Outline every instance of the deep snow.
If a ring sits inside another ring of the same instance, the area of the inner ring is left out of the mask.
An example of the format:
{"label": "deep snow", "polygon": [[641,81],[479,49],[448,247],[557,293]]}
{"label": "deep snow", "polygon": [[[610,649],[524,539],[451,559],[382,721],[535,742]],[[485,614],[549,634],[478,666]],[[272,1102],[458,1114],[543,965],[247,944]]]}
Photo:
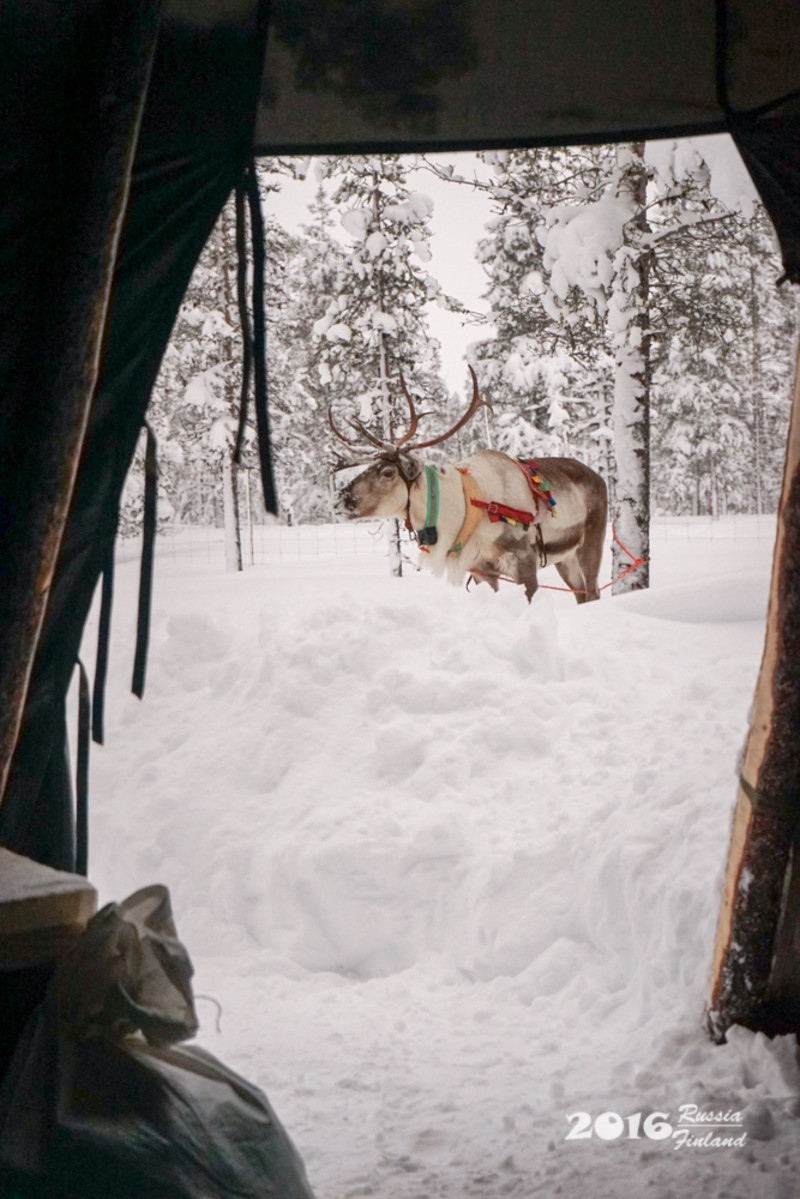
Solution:
{"label": "deep snow", "polygon": [[[580,607],[567,595],[541,591],[528,608],[519,589],[462,591],[420,575],[393,580],[376,558],[258,566],[232,576],[213,562],[168,553],[158,559],[148,685],[143,704],[125,692],[132,654],[136,564],[125,560],[118,568],[105,748],[92,756],[90,871],[104,902],[158,880],[171,889],[178,927],[196,965],[196,991],[222,1004],[220,1028],[212,1002],[198,998],[202,1044],[265,1089],[303,1155],[319,1199],[558,1195],[566,1199],[665,1199],[687,1197],[790,1199],[798,1191],[800,1078],[789,1038],[771,1042],[736,1028],[723,1048],[710,1045],[703,1028],[704,1002],[735,788],[735,771],[761,652],[772,540],[666,537],[654,535],[651,591]],[[710,1112],[743,1111],[748,1135],[743,1148],[677,1148],[674,1139],[567,1139],[570,1114],[666,1112],[673,1125],[688,1102]],[[91,660],[96,624],[91,620],[83,658]]]}

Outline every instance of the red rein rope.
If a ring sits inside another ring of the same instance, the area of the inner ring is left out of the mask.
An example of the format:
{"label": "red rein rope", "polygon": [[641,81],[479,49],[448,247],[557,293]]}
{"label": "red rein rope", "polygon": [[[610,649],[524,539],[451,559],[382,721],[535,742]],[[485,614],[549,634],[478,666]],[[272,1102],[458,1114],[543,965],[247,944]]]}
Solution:
{"label": "red rein rope", "polygon": [[[621,572],[612,580],[597,590],[601,591],[613,586],[620,579],[637,568],[650,562],[650,559],[643,559],[634,557],[618,538],[612,523],[612,535],[613,539],[627,557],[631,559],[631,565]],[[475,570],[470,570],[470,577],[479,576],[483,578],[509,582],[516,584],[520,581],[501,575],[491,575]],[[586,589],[576,589],[542,584],[540,589],[547,589],[578,594],[587,594]]]}

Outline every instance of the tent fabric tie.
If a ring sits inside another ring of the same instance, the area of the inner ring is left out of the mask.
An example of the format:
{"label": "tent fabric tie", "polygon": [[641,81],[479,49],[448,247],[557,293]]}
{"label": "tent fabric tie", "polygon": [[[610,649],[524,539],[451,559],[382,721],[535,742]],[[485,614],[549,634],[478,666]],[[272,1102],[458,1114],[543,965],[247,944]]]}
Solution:
{"label": "tent fabric tie", "polygon": [[[87,873],[88,810],[88,768],[90,739],[101,745],[104,741],[105,693],[106,689],[113,596],[115,542],[111,542],[102,569],[101,601],[96,656],[94,684],[90,691],[87,673],[79,658],[80,684],[76,780],[76,849],[77,873]],[[145,453],[145,481],[143,515],[143,538],[132,690],[137,697],[143,698],[150,626],[155,539],[157,524],[157,440],[150,426],[145,422],[147,437]]]}
{"label": "tent fabric tie", "polygon": [[[266,510],[277,514],[277,499],[272,468],[267,402],[265,307],[265,237],[254,160],[246,167],[236,193],[237,297],[243,340],[242,383],[235,460],[239,461],[245,432],[250,382],[253,377],[259,454]],[[91,690],[85,668],[79,659],[80,684],[76,787],[76,857],[78,873],[86,874],[88,862],[88,771],[90,739],[103,745],[105,704],[114,577],[114,547],[112,543],[102,568],[102,585],[94,684]],[[132,691],[140,699],[144,694],[151,619],[158,488],[157,439],[150,425],[144,421],[146,431],[143,533]],[[254,266],[252,294],[253,312],[252,329],[247,307],[247,258],[246,213],[249,208]]]}
{"label": "tent fabric tie", "polygon": [[[240,412],[234,458],[237,465],[240,459],[247,414],[250,366],[252,360],[257,438],[262,484],[266,510],[275,516],[279,510],[273,471],[268,411],[268,390],[266,352],[265,285],[266,260],[264,223],[254,158],[244,168],[237,190],[237,252],[238,256],[237,291],[243,340],[245,344]],[[246,303],[246,276],[245,199],[249,213],[253,260],[252,305],[252,342]]]}
{"label": "tent fabric tie", "polygon": [[88,781],[90,742],[91,710],[90,689],[87,672],[79,657],[77,663],[79,674],[78,726],[77,747],[76,780],[75,841],[75,872],[86,877],[88,872]]}
{"label": "tent fabric tie", "polygon": [[247,248],[246,203],[247,197],[241,179],[235,189],[236,244],[237,258],[237,303],[243,347],[242,368],[242,379],[240,395],[239,418],[234,451],[234,462],[240,464],[248,412],[249,391],[253,365],[253,343],[247,301]]}
{"label": "tent fabric tie", "polygon": [[143,524],[143,539],[137,619],[137,632],[132,681],[132,693],[142,699],[144,692],[150,626],[154,553],[156,529],[157,501],[157,441],[150,425],[145,422],[147,437],[145,453],[145,478]]}
{"label": "tent fabric tie", "polygon": [[[251,379],[255,382],[254,391],[258,444],[265,503],[268,512],[277,513],[277,499],[271,460],[271,447],[267,406],[266,334],[265,329],[265,234],[254,159],[245,168],[235,191],[237,267],[237,301],[243,341],[242,382],[240,397],[239,420],[233,460],[240,461],[246,426]],[[144,694],[151,614],[154,552],[157,527],[157,440],[150,425],[144,423],[147,432],[142,550],[132,691],[140,699]],[[103,566],[101,607],[91,717],[91,736],[98,745],[104,742],[104,711],[113,588],[113,546]],[[251,324],[247,302],[247,213],[249,209],[254,267],[252,291],[253,319]]]}
{"label": "tent fabric tie", "polygon": [[114,567],[114,542],[109,548],[102,571],[101,603],[99,620],[94,681],[92,696],[92,739],[98,744],[102,745],[104,741],[104,726],[105,694],[107,675],[110,634],[110,626],[113,597]]}

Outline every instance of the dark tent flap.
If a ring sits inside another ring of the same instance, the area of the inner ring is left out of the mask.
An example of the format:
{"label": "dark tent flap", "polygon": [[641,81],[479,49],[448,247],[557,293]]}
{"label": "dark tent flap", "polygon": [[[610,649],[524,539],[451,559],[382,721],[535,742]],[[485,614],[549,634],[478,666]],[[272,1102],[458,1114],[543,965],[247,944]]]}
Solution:
{"label": "dark tent flap", "polygon": [[[15,851],[61,869],[75,869],[64,701],[96,581],[113,550],[120,496],[165,347],[194,266],[221,209],[251,156],[253,124],[263,53],[258,0],[171,0],[160,24],[145,103],[131,168],[124,223],[115,244],[113,292],[103,324],[104,350],[82,443],[79,470],[55,564],[48,559],[49,593],[32,670],[26,656],[27,702],[0,807],[0,842]],[[18,452],[0,456],[0,514],[7,496],[17,505],[23,481],[36,511],[48,501],[52,472],[42,429],[53,425],[50,441],[57,449],[64,434],[57,415],[67,400],[56,371],[76,362],[82,369],[84,329],[93,329],[82,300],[98,234],[90,220],[122,177],[112,151],[130,126],[120,96],[129,60],[142,37],[123,25],[117,57],[100,55],[101,81],[109,80],[92,105],[88,66],[83,68],[85,98],[77,69],[54,94],[42,85],[18,114],[12,148],[24,168],[0,173],[16,184],[19,202],[11,207],[25,236],[0,284],[0,308],[10,315],[0,331],[0,376],[4,366],[19,398]],[[26,516],[8,531],[0,518],[0,561],[14,564],[3,595],[8,627],[0,630],[3,645],[15,646],[34,588],[21,586],[26,539],[37,547],[36,528]],[[42,62],[60,64],[64,56],[58,22],[37,29]],[[81,65],[80,46],[97,46],[97,20],[66,41]],[[85,174],[99,199],[84,221],[76,219]],[[75,102],[62,113],[62,103],[45,122],[39,112],[63,92]],[[74,0],[79,14],[107,11],[92,0]],[[8,598],[12,582],[21,593],[17,616]],[[17,353],[16,340],[23,336],[31,343],[26,356]],[[10,654],[0,655],[0,685],[8,669]],[[6,394],[0,409],[0,433],[9,404]]]}
{"label": "dark tent flap", "polygon": [[725,128],[728,106],[741,113],[771,103],[800,86],[800,7],[792,0],[751,0],[729,3],[669,0],[654,6],[634,0],[541,0],[534,3],[490,3],[478,0],[355,0],[345,5],[329,0],[281,0],[271,6],[271,25],[256,140],[258,152],[294,152],[467,147],[622,139],[638,135],[672,135]]}
{"label": "dark tent flap", "polygon": [[794,0],[717,0],[719,31],[719,48],[720,90],[725,104],[735,115],[770,108],[800,90],[800,5]]}
{"label": "dark tent flap", "polygon": [[786,276],[794,282],[800,282],[800,105],[795,111],[780,118],[766,117],[733,129],[734,140],[774,224],[780,242]]}

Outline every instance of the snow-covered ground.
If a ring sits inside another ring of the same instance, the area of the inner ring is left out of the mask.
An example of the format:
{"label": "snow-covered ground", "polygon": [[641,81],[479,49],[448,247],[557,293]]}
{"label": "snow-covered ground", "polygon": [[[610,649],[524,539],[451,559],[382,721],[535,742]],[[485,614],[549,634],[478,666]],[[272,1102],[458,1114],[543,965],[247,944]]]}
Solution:
{"label": "snow-covered ground", "polygon": [[[157,563],[149,676],[143,704],[126,693],[132,654],[137,564],[123,560],[118,571],[105,747],[92,755],[90,873],[106,902],[156,880],[169,885],[180,933],[196,963],[196,991],[222,1004],[220,1028],[212,1002],[198,998],[202,1044],[266,1091],[300,1150],[319,1199],[447,1199],[554,1196],[564,1199],[788,1199],[798,1193],[800,1078],[792,1045],[733,1029],[726,1046],[712,1046],[703,1029],[704,1003],[741,746],[760,656],[772,545],[769,537],[679,536],[654,538],[651,591],[578,607],[569,595],[541,591],[529,608],[519,589],[462,591],[420,575],[392,580],[379,559],[334,557],[253,567],[235,576],[204,556],[165,552]],[[744,1146],[703,1147],[645,1136],[643,1120],[655,1110],[676,1127],[684,1103],[707,1113],[744,1112]],[[572,1140],[580,1112],[623,1116],[622,1135],[613,1117]],[[96,625],[91,622],[84,657],[91,661]]]}

